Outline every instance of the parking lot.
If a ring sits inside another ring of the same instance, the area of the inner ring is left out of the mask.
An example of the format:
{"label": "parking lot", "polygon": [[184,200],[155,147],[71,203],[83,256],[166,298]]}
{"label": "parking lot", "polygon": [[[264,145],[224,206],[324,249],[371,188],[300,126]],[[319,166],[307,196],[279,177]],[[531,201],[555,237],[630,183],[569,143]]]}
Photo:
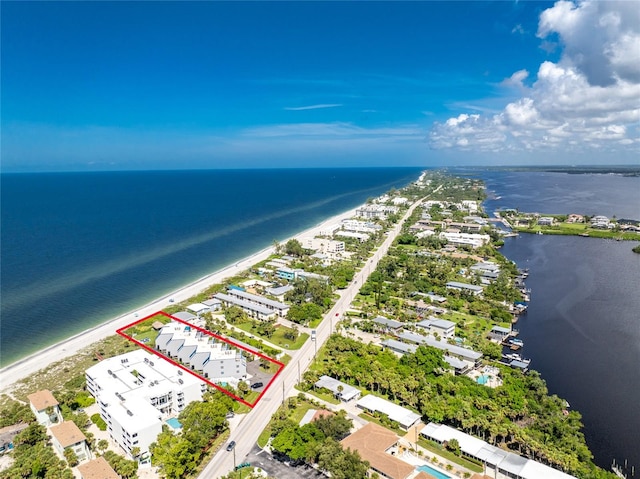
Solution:
{"label": "parking lot", "polygon": [[269,453],[262,450],[256,444],[252,449],[248,455],[240,462],[248,462],[252,466],[262,468],[269,476],[281,479],[326,479],[326,476],[314,469],[305,465],[296,467],[290,466],[273,458]]}

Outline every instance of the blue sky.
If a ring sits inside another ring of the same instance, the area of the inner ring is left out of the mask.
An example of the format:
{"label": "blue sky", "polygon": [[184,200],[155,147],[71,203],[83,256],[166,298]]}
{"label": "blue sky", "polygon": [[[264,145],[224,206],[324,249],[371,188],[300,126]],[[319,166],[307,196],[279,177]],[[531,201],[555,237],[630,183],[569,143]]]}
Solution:
{"label": "blue sky", "polygon": [[634,15],[639,2],[439,2],[156,2],[2,2],[2,171],[239,167],[381,166],[471,164],[637,164],[640,72],[640,23]]}

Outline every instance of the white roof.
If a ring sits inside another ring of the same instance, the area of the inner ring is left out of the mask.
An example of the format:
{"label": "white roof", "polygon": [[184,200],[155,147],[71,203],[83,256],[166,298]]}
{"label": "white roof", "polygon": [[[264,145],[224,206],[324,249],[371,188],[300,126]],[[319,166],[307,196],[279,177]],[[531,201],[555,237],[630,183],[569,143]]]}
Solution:
{"label": "white roof", "polygon": [[370,394],[360,399],[357,403],[359,407],[373,411],[378,411],[388,416],[392,420],[396,421],[405,428],[409,428],[422,417],[418,414],[413,412],[405,408],[376,396]]}
{"label": "white roof", "polygon": [[195,303],[188,306],[187,307],[188,310],[198,313],[203,312],[205,312],[209,310],[208,306],[202,303]]}
{"label": "white roof", "polygon": [[[328,389],[333,392],[335,396],[340,396],[343,400],[348,401],[360,395],[360,392],[357,388],[325,375],[323,375],[315,384],[316,387],[324,388]],[[337,388],[342,385],[342,391],[340,392]]]}
{"label": "white roof", "polygon": [[515,476],[525,479],[575,479],[575,477],[545,465],[491,445],[479,439],[445,425],[430,423],[419,433],[426,437],[441,442],[449,441],[453,438],[457,440],[462,451],[467,454],[510,473]]}

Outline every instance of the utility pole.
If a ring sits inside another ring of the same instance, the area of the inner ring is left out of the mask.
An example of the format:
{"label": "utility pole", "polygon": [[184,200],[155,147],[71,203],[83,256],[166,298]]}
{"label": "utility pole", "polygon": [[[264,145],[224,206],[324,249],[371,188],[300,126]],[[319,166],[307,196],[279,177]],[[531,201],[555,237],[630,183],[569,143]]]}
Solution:
{"label": "utility pole", "polygon": [[282,403],[284,406],[285,400],[285,386],[284,381],[283,379],[282,388]]}

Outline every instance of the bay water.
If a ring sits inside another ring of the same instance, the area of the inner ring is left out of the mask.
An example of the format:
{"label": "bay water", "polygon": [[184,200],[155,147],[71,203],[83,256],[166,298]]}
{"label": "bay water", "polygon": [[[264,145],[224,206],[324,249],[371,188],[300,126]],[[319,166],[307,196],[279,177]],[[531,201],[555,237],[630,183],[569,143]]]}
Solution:
{"label": "bay water", "polygon": [[[551,392],[567,400],[583,417],[585,437],[597,464],[609,470],[614,458],[619,465],[627,461],[627,471],[634,465],[637,478],[640,470],[640,256],[631,251],[640,241],[621,241],[573,236],[533,235],[521,234],[515,238],[507,238],[501,252],[530,273],[526,283],[532,291],[527,314],[522,315],[516,326],[524,343],[523,355],[532,359],[531,367],[541,373]],[[485,181],[490,197],[484,204],[489,213],[502,208],[515,208],[523,212],[538,212],[544,214],[566,214],[601,215],[640,220],[640,178],[606,174],[575,174],[540,172],[484,171],[477,174]]]}

